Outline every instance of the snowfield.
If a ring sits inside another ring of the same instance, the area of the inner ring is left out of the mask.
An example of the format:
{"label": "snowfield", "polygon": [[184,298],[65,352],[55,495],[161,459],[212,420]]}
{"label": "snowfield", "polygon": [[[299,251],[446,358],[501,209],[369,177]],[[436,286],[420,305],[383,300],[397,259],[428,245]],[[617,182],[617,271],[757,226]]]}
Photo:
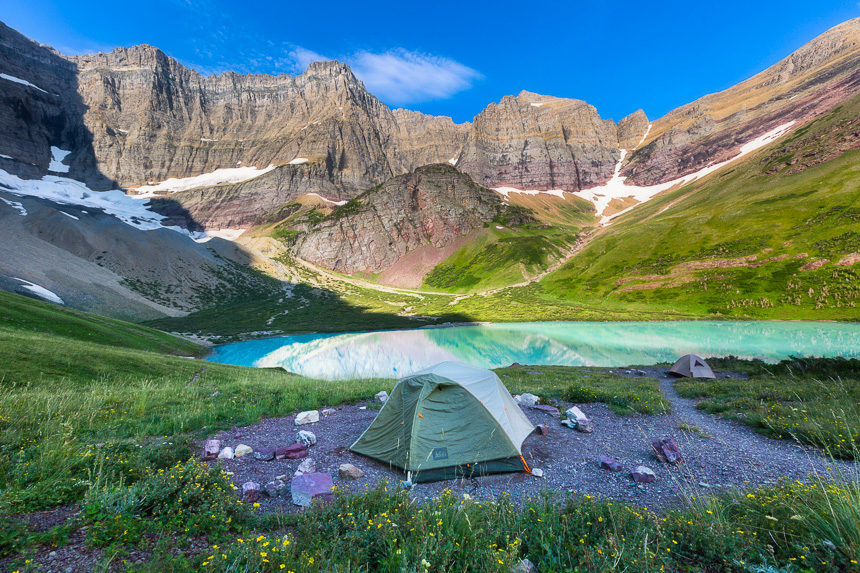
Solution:
{"label": "snowfield", "polygon": [[345,200],[337,201],[329,199],[318,194],[314,192],[310,192],[305,195],[316,197],[321,200],[325,202],[339,206],[345,205],[348,202]]}
{"label": "snowfield", "polygon": [[160,183],[138,187],[135,194],[141,197],[152,197],[161,192],[178,192],[200,187],[213,186],[225,183],[237,183],[253,179],[274,169],[274,164],[262,169],[251,167],[221,168],[211,172],[195,176],[180,178],[170,178]]}
{"label": "snowfield", "polygon": [[21,216],[27,216],[27,211],[20,202],[16,202],[8,200],[0,196],[0,201],[4,202],[4,203],[13,208],[18,210]]}
{"label": "snowfield", "polygon": [[21,84],[26,86],[31,87],[44,93],[48,93],[47,91],[35,85],[30,82],[14,76],[3,73],[0,73],[0,78],[13,82]]}
{"label": "snowfield", "polygon": [[289,162],[290,165],[298,165],[306,163],[309,161],[308,158],[298,157]]}
{"label": "snowfield", "polygon": [[49,165],[48,170],[59,173],[69,173],[70,167],[62,163],[71,152],[52,146],[51,151],[52,157]]}
{"label": "snowfield", "polygon": [[12,277],[13,279],[21,282],[23,288],[50,302],[63,305],[64,301],[57,295],[51,291],[39,285],[17,277]]}

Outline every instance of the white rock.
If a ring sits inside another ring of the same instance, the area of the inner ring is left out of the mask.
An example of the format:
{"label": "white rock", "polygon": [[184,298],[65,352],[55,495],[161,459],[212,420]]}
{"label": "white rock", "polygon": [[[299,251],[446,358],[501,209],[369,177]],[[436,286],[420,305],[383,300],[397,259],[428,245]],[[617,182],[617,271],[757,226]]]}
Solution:
{"label": "white rock", "polygon": [[514,397],[516,402],[521,405],[529,406],[533,406],[537,405],[540,401],[539,397],[533,394],[529,393],[525,393]]}
{"label": "white rock", "polygon": [[573,406],[565,412],[568,419],[574,420],[580,422],[588,422],[589,420],[585,414],[577,407]]}
{"label": "white rock", "polygon": [[325,408],[321,410],[321,414],[325,417],[329,416],[336,413],[336,410],[331,408]]}
{"label": "white rock", "polygon": [[364,472],[360,469],[351,464],[341,464],[339,467],[339,478],[346,480],[353,480],[358,479],[364,476]]}
{"label": "white rock", "polygon": [[296,442],[300,442],[309,447],[314,445],[317,443],[317,439],[314,433],[306,430],[300,430],[296,435]]}
{"label": "white rock", "polygon": [[302,425],[306,424],[315,423],[319,421],[319,413],[316,409],[311,411],[304,411],[297,414],[294,421],[295,425]]}
{"label": "white rock", "polygon": [[542,469],[538,468],[532,468],[531,472],[533,476],[540,478],[544,477],[544,473]]}
{"label": "white rock", "polygon": [[301,462],[298,467],[293,476],[299,476],[304,474],[315,473],[316,469],[315,462],[312,458],[307,458]]}
{"label": "white rock", "polygon": [[381,391],[375,395],[375,399],[381,403],[385,403],[388,399],[388,395],[386,391]]}
{"label": "white rock", "polygon": [[253,453],[253,449],[249,446],[244,444],[240,444],[235,448],[234,453],[235,458],[239,458],[249,454]]}
{"label": "white rock", "polygon": [[218,459],[234,459],[234,452],[232,448],[228,446],[229,447],[224,447],[218,455]]}

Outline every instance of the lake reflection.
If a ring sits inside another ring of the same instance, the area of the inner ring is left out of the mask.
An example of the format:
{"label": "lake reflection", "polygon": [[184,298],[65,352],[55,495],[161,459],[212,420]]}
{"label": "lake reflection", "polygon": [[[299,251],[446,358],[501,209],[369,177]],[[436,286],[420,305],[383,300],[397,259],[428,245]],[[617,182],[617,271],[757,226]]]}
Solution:
{"label": "lake reflection", "polygon": [[673,361],[683,354],[696,353],[705,357],[729,355],[775,361],[791,356],[827,356],[860,357],[860,324],[801,322],[743,322],[697,321],[693,322],[559,322],[509,323],[358,333],[295,335],[217,346],[208,359],[216,362],[259,367],[279,367],[309,377],[331,380],[372,377],[400,377],[441,361],[456,360],[488,368],[506,366],[511,364],[611,366],[642,365]]}

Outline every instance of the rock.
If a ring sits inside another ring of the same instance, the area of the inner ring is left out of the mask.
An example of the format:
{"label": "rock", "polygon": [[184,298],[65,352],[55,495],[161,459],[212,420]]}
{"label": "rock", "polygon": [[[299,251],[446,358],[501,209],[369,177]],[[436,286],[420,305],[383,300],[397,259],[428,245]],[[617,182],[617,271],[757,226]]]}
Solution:
{"label": "rock", "polygon": [[559,417],[560,415],[559,409],[556,407],[548,405],[538,405],[540,404],[532,406],[533,409],[541,411],[549,414],[555,417]]}
{"label": "rock", "polygon": [[599,458],[600,468],[615,472],[618,472],[622,470],[622,466],[618,461],[611,457],[605,456],[600,456]]}
{"label": "rock", "polygon": [[336,410],[331,408],[325,408],[320,411],[323,416],[327,417],[336,413]]}
{"label": "rock", "polygon": [[364,476],[364,472],[360,469],[351,464],[341,464],[338,471],[339,477],[346,480],[353,480],[358,479]]}
{"label": "rock", "polygon": [[285,482],[288,476],[285,474],[281,474],[283,475],[277,475],[275,479],[279,481]]}
{"label": "rock", "polygon": [[701,481],[697,484],[701,487],[706,488],[710,488],[711,486],[707,482]]}
{"label": "rock", "polygon": [[317,441],[316,435],[312,432],[305,430],[300,430],[296,435],[296,439],[297,443],[301,443],[308,447],[315,445]]}
{"label": "rock", "polygon": [[271,461],[275,459],[275,452],[272,450],[262,449],[264,450],[256,450],[253,454],[255,459],[262,461]]}
{"label": "rock", "polygon": [[522,366],[521,364],[517,362],[513,362],[510,366],[511,367],[518,367]]}
{"label": "rock", "polygon": [[303,474],[307,474],[314,473],[316,470],[315,462],[312,458],[308,458],[300,463],[297,469],[294,474],[294,476],[298,476]]}
{"label": "rock", "polygon": [[583,421],[584,420],[578,420],[575,424],[575,429],[582,433],[593,433],[593,426],[591,422],[587,420]]}
{"label": "rock", "polygon": [[576,427],[576,422],[572,420],[568,419],[566,419],[561,421],[561,424],[573,429]]}
{"label": "rock", "polygon": [[383,404],[387,401],[389,397],[387,392],[385,391],[381,391],[375,395],[374,398],[379,402]]}
{"label": "rock", "polygon": [[537,573],[537,570],[533,563],[527,558],[521,560],[516,566],[511,569],[512,573]]}
{"label": "rock", "polygon": [[302,425],[319,422],[319,413],[316,409],[311,411],[304,411],[297,414],[294,421],[295,425]]}
{"label": "rock", "polygon": [[244,444],[241,444],[236,447],[234,451],[234,455],[236,458],[240,458],[246,455],[253,453],[253,448]]}
{"label": "rock", "polygon": [[242,488],[243,498],[249,502],[255,502],[259,500],[261,495],[260,487],[258,483],[251,481],[243,483]]}
{"label": "rock", "polygon": [[682,461],[680,450],[676,442],[670,438],[665,438],[660,440],[654,440],[652,443],[652,447],[658,460],[664,463],[676,464]]}
{"label": "rock", "polygon": [[308,455],[308,447],[303,443],[297,443],[289,446],[276,449],[275,454],[276,459],[299,459]]}
{"label": "rock", "polygon": [[583,421],[588,422],[589,420],[585,414],[584,414],[578,407],[574,406],[565,411],[565,413],[568,419],[576,421]]}
{"label": "rock", "polygon": [[264,487],[265,493],[270,497],[274,498],[281,497],[286,491],[286,486],[284,482],[277,480],[266,483]]}
{"label": "rock", "polygon": [[229,447],[224,447],[218,455],[218,459],[234,459],[234,452],[232,448],[228,446]]}
{"label": "rock", "polygon": [[202,455],[203,459],[213,459],[217,458],[221,450],[221,441],[216,439],[210,439],[205,442],[203,446]]}
{"label": "rock", "polygon": [[540,398],[533,394],[529,393],[525,393],[520,395],[515,395],[514,398],[517,403],[521,405],[528,406],[532,407],[538,405]]}
{"label": "rock", "polygon": [[368,408],[365,406],[359,406],[359,410],[365,410]]}
{"label": "rock", "polygon": [[536,428],[535,433],[539,435],[548,435],[549,431],[548,425],[544,424],[540,424],[536,426]]}
{"label": "rock", "polygon": [[532,468],[531,473],[534,476],[539,478],[543,478],[544,477],[544,473],[542,469],[538,468]]}
{"label": "rock", "polygon": [[652,483],[656,481],[656,475],[653,470],[645,466],[640,465],[635,468],[631,473],[633,480],[637,483]]}
{"label": "rock", "polygon": [[324,473],[305,473],[307,474],[298,475],[292,479],[290,488],[293,504],[305,507],[310,506],[313,499],[321,498],[326,499],[332,499],[332,495],[333,481],[331,475]]}

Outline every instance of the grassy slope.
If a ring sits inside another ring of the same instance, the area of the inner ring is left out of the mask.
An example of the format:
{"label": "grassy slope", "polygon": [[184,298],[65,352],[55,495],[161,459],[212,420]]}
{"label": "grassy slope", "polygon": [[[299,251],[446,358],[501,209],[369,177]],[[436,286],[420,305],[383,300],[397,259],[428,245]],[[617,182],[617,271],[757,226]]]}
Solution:
{"label": "grassy slope", "polygon": [[[788,174],[787,163],[825,152],[828,144],[854,129],[860,110],[859,97],[749,158],[706,179],[664,195],[632,211],[607,232],[594,239],[578,256],[544,281],[544,292],[556,298],[590,301],[612,308],[674,310],[700,315],[749,316],[763,318],[858,319],[859,276],[851,267],[834,264],[848,254],[860,252],[860,151],[855,150],[796,174]],[[755,267],[720,262],[755,255],[755,262],[778,258]],[[817,270],[801,270],[815,258],[830,261]]]}

